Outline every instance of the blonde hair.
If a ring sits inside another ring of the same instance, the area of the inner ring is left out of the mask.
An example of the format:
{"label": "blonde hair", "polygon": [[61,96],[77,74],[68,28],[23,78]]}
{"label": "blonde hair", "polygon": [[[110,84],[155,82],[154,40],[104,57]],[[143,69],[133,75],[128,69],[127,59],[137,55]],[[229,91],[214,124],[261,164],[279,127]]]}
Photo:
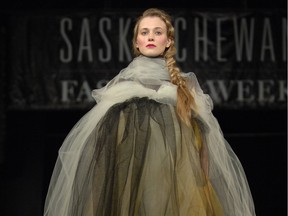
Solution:
{"label": "blonde hair", "polygon": [[135,56],[142,55],[136,46],[136,42],[140,23],[143,18],[148,17],[158,17],[163,20],[166,25],[167,29],[167,36],[171,41],[170,46],[164,51],[163,56],[165,58],[169,73],[170,73],[170,79],[172,83],[178,86],[177,91],[177,106],[176,104],[177,113],[180,118],[186,125],[191,126],[191,118],[192,110],[196,112],[197,109],[194,98],[187,86],[185,78],[181,76],[179,67],[177,66],[175,58],[176,50],[175,46],[174,29],[171,17],[165,11],[155,8],[151,8],[144,11],[142,15],[138,18],[134,28],[133,45],[133,52]]}

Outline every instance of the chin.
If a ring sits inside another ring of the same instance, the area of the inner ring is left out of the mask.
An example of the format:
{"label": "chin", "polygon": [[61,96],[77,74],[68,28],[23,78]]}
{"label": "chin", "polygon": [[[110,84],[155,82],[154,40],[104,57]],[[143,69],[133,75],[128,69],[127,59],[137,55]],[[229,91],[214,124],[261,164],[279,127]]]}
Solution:
{"label": "chin", "polygon": [[164,50],[162,51],[163,50],[158,50],[148,49],[150,50],[142,49],[144,50],[139,50],[142,55],[149,57],[158,57],[163,55]]}
{"label": "chin", "polygon": [[144,53],[142,54],[148,57],[157,57],[161,56],[161,53]]}

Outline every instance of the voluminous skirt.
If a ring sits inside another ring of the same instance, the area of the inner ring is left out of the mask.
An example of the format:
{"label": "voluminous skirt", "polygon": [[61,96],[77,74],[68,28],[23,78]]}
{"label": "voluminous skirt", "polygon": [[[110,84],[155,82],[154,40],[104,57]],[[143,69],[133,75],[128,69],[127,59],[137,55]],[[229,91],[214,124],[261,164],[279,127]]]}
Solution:
{"label": "voluminous skirt", "polygon": [[[87,125],[94,111],[90,111],[73,129],[67,140],[86,139],[80,150],[68,145],[60,151],[59,155],[51,181],[45,207],[45,215],[90,216],[94,215],[101,216],[215,216],[229,215],[234,216],[245,216],[254,215],[254,209],[251,196],[244,172],[240,163],[228,144],[221,136],[219,129],[212,128],[199,116],[193,116],[194,127],[188,127],[179,120],[174,106],[157,102],[151,99],[145,98],[134,98],[112,105],[96,125]],[[85,125],[86,133],[80,125],[87,121]],[[67,166],[62,164],[62,160],[69,161]],[[201,142],[196,138],[201,136]],[[73,173],[72,177],[69,173]]]}

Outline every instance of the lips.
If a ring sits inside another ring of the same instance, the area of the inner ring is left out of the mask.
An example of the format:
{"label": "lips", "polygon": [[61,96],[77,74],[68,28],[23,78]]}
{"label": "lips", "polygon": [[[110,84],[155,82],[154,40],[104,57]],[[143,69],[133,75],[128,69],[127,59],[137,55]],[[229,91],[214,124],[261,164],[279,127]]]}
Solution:
{"label": "lips", "polygon": [[148,48],[153,48],[157,47],[153,44],[149,44],[145,46]]}

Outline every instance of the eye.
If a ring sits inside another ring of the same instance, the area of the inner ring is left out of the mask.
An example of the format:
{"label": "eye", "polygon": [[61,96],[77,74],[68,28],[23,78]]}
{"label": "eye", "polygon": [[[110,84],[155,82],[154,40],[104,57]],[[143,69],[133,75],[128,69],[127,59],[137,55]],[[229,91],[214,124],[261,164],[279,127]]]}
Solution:
{"label": "eye", "polygon": [[156,31],[155,34],[157,35],[161,35],[163,33],[160,31]]}
{"label": "eye", "polygon": [[148,32],[147,31],[143,31],[139,33],[144,36],[148,34]]}

